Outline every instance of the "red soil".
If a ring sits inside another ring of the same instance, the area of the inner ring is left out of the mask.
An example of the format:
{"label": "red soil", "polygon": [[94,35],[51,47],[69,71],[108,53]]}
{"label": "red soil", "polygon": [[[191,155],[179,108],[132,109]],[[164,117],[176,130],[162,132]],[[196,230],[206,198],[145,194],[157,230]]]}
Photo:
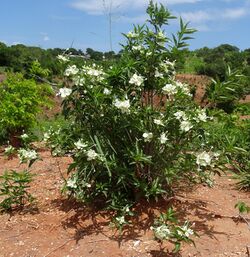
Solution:
{"label": "red soil", "polygon": [[[247,246],[250,246],[250,231],[246,223],[237,221],[237,210],[233,207],[240,199],[250,205],[250,197],[248,193],[240,192],[234,188],[235,182],[230,175],[225,175],[215,178],[215,186],[211,188],[201,185],[191,189],[180,192],[173,200],[173,204],[179,215],[180,220],[188,219],[195,224],[193,228],[201,237],[194,238],[196,245],[185,245],[179,255],[170,254],[174,246],[169,243],[160,244],[154,240],[150,227],[152,223],[154,214],[167,209],[169,202],[161,201],[156,204],[139,203],[134,209],[138,214],[133,221],[133,227],[125,229],[121,237],[118,232],[111,229],[109,225],[108,213],[86,208],[69,200],[61,195],[60,190],[63,184],[62,173],[64,177],[71,159],[67,157],[51,157],[48,150],[38,152],[44,161],[38,161],[31,167],[31,172],[36,175],[30,189],[31,193],[37,198],[37,208],[26,207],[21,213],[16,212],[9,214],[0,215],[0,257],[12,257],[48,257],[81,257],[116,257],[121,256],[125,257],[168,256],[198,256],[202,257],[237,256],[247,256]],[[8,160],[0,154],[0,174],[7,169],[24,169],[25,165],[20,165],[17,158]]]}

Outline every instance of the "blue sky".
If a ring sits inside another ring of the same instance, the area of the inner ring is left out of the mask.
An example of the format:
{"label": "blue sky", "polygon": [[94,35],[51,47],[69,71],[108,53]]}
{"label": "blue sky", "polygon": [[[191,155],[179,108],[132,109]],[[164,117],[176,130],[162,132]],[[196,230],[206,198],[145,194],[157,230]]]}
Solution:
{"label": "blue sky", "polygon": [[[121,33],[126,33],[131,30],[133,23],[141,23],[146,19],[145,11],[148,1],[146,0],[1,0],[0,31],[0,41],[9,45],[19,43],[47,48],[61,47],[64,48],[70,47],[72,43],[75,48],[84,50],[88,47],[92,48],[96,50],[106,51],[110,50],[108,27],[107,9],[111,6],[112,14],[112,37],[113,49],[116,51],[120,49],[119,43],[123,40]],[[182,16],[186,21],[190,21],[191,26],[199,30],[194,36],[196,38],[190,42],[190,48],[194,49],[206,46],[213,47],[223,43],[227,43],[235,45],[241,49],[250,48],[250,0],[162,0],[161,2],[168,7],[173,14],[177,16]],[[178,26],[177,22],[173,21],[170,28],[166,28],[166,32],[169,33],[177,30]],[[107,4],[105,9],[103,1]]]}

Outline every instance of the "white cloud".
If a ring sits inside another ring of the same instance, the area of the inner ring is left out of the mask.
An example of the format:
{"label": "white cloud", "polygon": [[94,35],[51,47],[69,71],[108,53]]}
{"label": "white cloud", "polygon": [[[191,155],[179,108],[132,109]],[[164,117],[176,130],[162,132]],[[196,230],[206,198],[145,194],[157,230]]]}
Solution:
{"label": "white cloud", "polygon": [[[89,14],[98,15],[102,15],[105,11],[105,9],[104,2],[107,8],[111,7],[111,10],[116,11],[117,9],[122,10],[133,10],[145,8],[148,4],[148,0],[103,0],[75,0],[71,3],[71,7],[85,12]],[[190,3],[190,4],[202,1],[204,0],[158,0],[155,2],[159,2],[165,5],[170,5],[179,4]]]}
{"label": "white cloud", "polygon": [[190,21],[191,23],[198,24],[203,24],[209,21],[229,20],[234,19],[239,19],[245,16],[250,14],[250,11],[246,8],[235,8],[233,9],[224,9],[220,10],[216,9],[211,10],[200,10],[192,12],[186,12],[180,13],[180,16],[186,21]]}
{"label": "white cloud", "polygon": [[200,23],[206,21],[212,20],[216,18],[215,17],[214,12],[209,11],[199,10],[200,11],[188,12],[184,12],[180,14],[180,15],[184,20],[189,21],[193,23]]}
{"label": "white cloud", "polygon": [[237,19],[245,16],[249,14],[249,10],[245,8],[236,8],[234,9],[227,9],[223,11],[222,16],[223,18],[228,19]]}

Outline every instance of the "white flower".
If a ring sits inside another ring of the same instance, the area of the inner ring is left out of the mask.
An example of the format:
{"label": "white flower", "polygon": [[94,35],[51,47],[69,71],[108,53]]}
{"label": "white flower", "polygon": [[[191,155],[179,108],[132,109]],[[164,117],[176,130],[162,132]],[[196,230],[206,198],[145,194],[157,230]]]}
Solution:
{"label": "white flower", "polygon": [[111,93],[111,90],[110,90],[106,88],[104,88],[103,94],[108,95],[112,94]]}
{"label": "white flower", "polygon": [[197,158],[196,161],[197,165],[201,166],[205,166],[203,167],[210,165],[212,160],[211,154],[207,152],[203,151],[205,152],[203,152],[198,155],[197,154]]}
{"label": "white flower", "polygon": [[144,79],[142,76],[135,74],[130,78],[129,83],[131,84],[135,84],[136,86],[140,86],[142,83],[143,85]]}
{"label": "white flower", "polygon": [[59,91],[58,95],[59,95],[63,98],[67,97],[68,96],[72,93],[72,89],[64,87],[65,88],[60,88]]}
{"label": "white flower", "polygon": [[188,84],[181,83],[180,81],[176,81],[175,83],[176,87],[180,89],[183,93],[189,96],[192,96],[192,94],[190,94],[190,90]]}
{"label": "white flower", "polygon": [[194,118],[195,121],[200,122],[200,121],[205,122],[207,121],[208,117],[206,114],[206,111],[204,110],[198,110],[198,114],[197,117]]}
{"label": "white flower", "polygon": [[163,123],[162,120],[158,119],[154,119],[154,123],[157,125],[165,126],[164,125]]}
{"label": "white flower", "polygon": [[167,65],[173,67],[175,66],[175,61],[173,62],[171,62],[167,59],[163,62]]}
{"label": "white flower", "polygon": [[157,68],[155,72],[155,77],[158,78],[163,78],[164,76],[162,72],[161,74]]}
{"label": "white flower", "polygon": [[160,137],[160,140],[161,144],[165,144],[168,139],[168,138],[165,133],[162,133]]}
{"label": "white flower", "polygon": [[171,84],[167,84],[162,88],[163,94],[168,94],[173,95],[177,93],[177,89],[175,85]]}
{"label": "white flower", "polygon": [[145,142],[150,142],[151,141],[153,137],[153,133],[149,132],[145,132],[144,134],[143,132],[143,137]]}
{"label": "white flower", "polygon": [[115,220],[121,225],[126,224],[125,217],[123,216],[119,216],[121,217],[116,217]]}
{"label": "white flower", "polygon": [[103,73],[101,70],[93,69],[88,69],[87,72],[88,75],[98,77],[104,74]]}
{"label": "white flower", "polygon": [[16,149],[12,146],[10,145],[4,149],[5,154],[12,154],[15,150]]}
{"label": "white flower", "polygon": [[188,238],[189,236],[194,234],[194,231],[191,229],[189,227],[187,222],[185,222],[185,224],[181,227],[179,228],[182,229],[177,231],[177,232],[180,236],[184,236]]}
{"label": "white flower", "polygon": [[90,149],[91,150],[88,150],[86,154],[87,154],[87,159],[88,161],[95,160],[98,156],[98,155],[94,150]]}
{"label": "white flower", "polygon": [[71,65],[73,66],[68,66],[67,70],[66,68],[64,75],[65,73],[65,76],[76,75],[79,71],[79,69],[75,66],[77,65]]}
{"label": "white flower", "polygon": [[78,76],[76,77],[74,77],[73,80],[76,86],[83,86],[85,82],[85,78]]}
{"label": "white flower", "polygon": [[67,62],[70,60],[68,58],[63,55],[59,55],[58,54],[57,59],[63,62]]}
{"label": "white flower", "polygon": [[148,57],[152,55],[152,51],[151,53],[150,51],[146,53],[146,57]]}
{"label": "white flower", "polygon": [[24,140],[29,138],[29,137],[26,133],[24,134],[23,134],[20,136],[22,140]]}
{"label": "white flower", "polygon": [[157,38],[161,40],[162,40],[166,38],[165,34],[161,31],[159,31],[158,35],[157,33]]}
{"label": "white flower", "polygon": [[77,188],[76,179],[75,178],[73,179],[68,179],[67,182],[66,186],[73,189]]}
{"label": "white flower", "polygon": [[143,48],[143,46],[139,45],[137,46],[132,46],[132,50],[137,51],[141,51]]}
{"label": "white flower", "polygon": [[178,112],[174,113],[174,117],[175,116],[177,120],[187,120],[188,119],[185,113],[186,112],[180,111],[176,111]]}
{"label": "white flower", "polygon": [[157,227],[152,227],[152,228],[154,232],[155,237],[161,240],[167,239],[171,236],[171,232],[167,225],[163,224],[164,225],[161,225]]}
{"label": "white flower", "polygon": [[180,129],[185,132],[187,132],[194,126],[191,124],[192,123],[186,120],[182,120],[184,121],[181,121],[180,125]]}
{"label": "white flower", "polygon": [[78,140],[78,141],[74,143],[75,147],[79,150],[83,149],[88,146],[87,145],[87,144],[82,142],[82,140]]}
{"label": "white flower", "polygon": [[114,106],[119,109],[120,109],[122,113],[128,113],[130,112],[129,107],[130,109],[130,104],[129,100],[122,100],[124,101],[116,99],[114,103]]}
{"label": "white flower", "polygon": [[45,132],[43,136],[43,141],[46,142],[50,139],[50,134],[46,132]]}
{"label": "white flower", "polygon": [[18,156],[20,160],[21,163],[37,159],[38,157],[38,155],[36,151],[34,150],[19,149],[18,152]]}
{"label": "white flower", "polygon": [[130,38],[135,38],[139,37],[139,34],[137,33],[131,32],[131,31],[127,33],[127,37]]}

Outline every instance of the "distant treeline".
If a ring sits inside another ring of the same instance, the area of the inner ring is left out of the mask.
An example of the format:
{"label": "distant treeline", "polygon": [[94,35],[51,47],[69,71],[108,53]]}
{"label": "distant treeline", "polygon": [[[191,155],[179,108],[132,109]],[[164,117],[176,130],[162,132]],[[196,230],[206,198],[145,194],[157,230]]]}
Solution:
{"label": "distant treeline", "polygon": [[[58,55],[66,52],[76,59],[75,62],[80,64],[86,60],[92,60],[98,62],[111,62],[119,58],[120,52],[117,55],[114,51],[104,52],[96,51],[88,47],[85,52],[79,49],[72,48],[68,49],[55,48],[53,49],[43,49],[39,47],[31,47],[20,44],[16,45],[8,46],[0,42],[0,67],[5,67],[5,71],[7,69],[17,72],[27,71],[34,60],[39,61],[42,67],[51,71],[51,74],[56,75],[60,73],[61,69],[59,62],[55,61]],[[223,44],[214,48],[204,47],[190,52],[188,49],[183,50],[177,58],[177,72],[193,73],[211,76],[211,77],[223,79],[228,65],[233,69],[238,69],[244,74],[250,77],[250,48],[241,51],[235,46],[228,44]]]}
{"label": "distant treeline", "polygon": [[20,44],[9,46],[5,44],[0,42],[0,67],[4,67],[6,70],[10,70],[14,72],[18,72],[27,71],[31,66],[34,61],[38,61],[44,69],[49,69],[54,76],[60,73],[61,69],[60,63],[56,61],[58,55],[65,53],[69,54],[74,58],[76,63],[81,63],[86,60],[92,60],[101,62],[105,60],[113,60],[119,58],[119,54],[116,54],[112,51],[108,52],[104,52],[96,51],[90,48],[86,48],[86,53],[79,49],[72,48],[66,49],[57,48],[51,49],[43,49],[39,47],[26,46],[22,44]]}
{"label": "distant treeline", "polygon": [[227,44],[223,44],[219,46],[214,48],[205,47],[192,51],[186,51],[185,56],[185,63],[182,69],[183,72],[194,73],[202,75],[206,75],[215,78],[224,79],[225,74],[228,66],[230,66],[232,70],[237,70],[241,71],[244,75],[250,76],[250,48],[240,51],[240,49],[234,46]]}

